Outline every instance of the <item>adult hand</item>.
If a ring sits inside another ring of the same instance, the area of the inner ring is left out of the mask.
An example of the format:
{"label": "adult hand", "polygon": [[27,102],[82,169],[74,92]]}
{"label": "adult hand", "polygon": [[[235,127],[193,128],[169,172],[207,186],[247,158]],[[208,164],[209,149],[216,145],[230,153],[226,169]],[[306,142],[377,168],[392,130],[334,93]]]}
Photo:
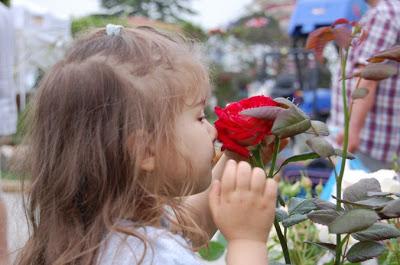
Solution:
{"label": "adult hand", "polygon": [[[359,133],[354,132],[352,131],[349,135],[348,147],[348,151],[352,153],[358,150],[360,139]],[[343,145],[344,136],[344,132],[340,132],[337,136],[336,139],[336,143],[341,146]]]}
{"label": "adult hand", "polygon": [[233,240],[247,240],[259,242],[266,242],[274,219],[277,190],[277,183],[272,179],[266,179],[264,170],[260,168],[251,169],[251,165],[246,162],[242,161],[238,163],[230,159],[227,163],[221,180],[214,181],[209,196],[209,203],[214,222],[228,241]]}

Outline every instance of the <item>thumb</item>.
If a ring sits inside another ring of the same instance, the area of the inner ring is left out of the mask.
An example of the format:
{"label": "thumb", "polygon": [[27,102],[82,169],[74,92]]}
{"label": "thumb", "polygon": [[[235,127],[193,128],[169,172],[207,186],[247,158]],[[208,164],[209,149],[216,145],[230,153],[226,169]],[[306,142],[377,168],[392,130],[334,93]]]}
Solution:
{"label": "thumb", "polygon": [[219,180],[214,180],[211,186],[211,189],[209,193],[209,204],[210,208],[213,213],[215,212],[217,207],[219,206],[221,193],[221,185]]}

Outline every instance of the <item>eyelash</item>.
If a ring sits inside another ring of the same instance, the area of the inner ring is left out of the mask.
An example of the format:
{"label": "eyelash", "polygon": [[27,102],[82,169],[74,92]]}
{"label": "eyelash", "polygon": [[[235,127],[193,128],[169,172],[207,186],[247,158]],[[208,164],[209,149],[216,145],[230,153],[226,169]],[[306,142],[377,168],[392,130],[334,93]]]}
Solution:
{"label": "eyelash", "polygon": [[197,119],[201,122],[202,122],[208,117],[205,115],[203,115]]}

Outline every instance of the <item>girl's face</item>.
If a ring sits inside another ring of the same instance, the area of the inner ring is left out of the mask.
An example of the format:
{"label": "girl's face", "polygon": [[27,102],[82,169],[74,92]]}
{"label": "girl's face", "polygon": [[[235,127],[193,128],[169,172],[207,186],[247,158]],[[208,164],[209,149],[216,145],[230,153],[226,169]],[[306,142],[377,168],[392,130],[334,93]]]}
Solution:
{"label": "girl's face", "polygon": [[[183,112],[176,118],[176,134],[178,138],[179,144],[182,148],[183,153],[188,157],[191,162],[193,169],[193,176],[191,176],[195,184],[193,193],[198,193],[208,188],[211,181],[211,177],[212,161],[215,154],[214,143],[217,137],[217,132],[213,125],[210,124],[205,117],[204,110],[205,104],[205,100],[200,100],[196,101],[192,101],[184,107]],[[178,163],[178,172],[184,171],[184,163]],[[180,176],[184,176],[186,174],[177,174]],[[182,179],[181,182],[183,183],[186,181]]]}

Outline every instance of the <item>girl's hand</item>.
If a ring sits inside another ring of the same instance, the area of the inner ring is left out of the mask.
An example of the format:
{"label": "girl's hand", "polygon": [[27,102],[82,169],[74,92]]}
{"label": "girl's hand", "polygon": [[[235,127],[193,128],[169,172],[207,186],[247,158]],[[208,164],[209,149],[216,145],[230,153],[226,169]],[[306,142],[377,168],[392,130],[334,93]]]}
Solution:
{"label": "girl's hand", "polygon": [[228,241],[233,240],[248,240],[262,242],[266,242],[274,219],[276,198],[277,194],[277,183],[272,179],[266,179],[265,172],[260,168],[255,168],[252,170],[250,165],[246,162],[236,162],[230,159],[227,163],[221,180],[214,181],[209,197],[209,202],[213,218],[216,225]]}

